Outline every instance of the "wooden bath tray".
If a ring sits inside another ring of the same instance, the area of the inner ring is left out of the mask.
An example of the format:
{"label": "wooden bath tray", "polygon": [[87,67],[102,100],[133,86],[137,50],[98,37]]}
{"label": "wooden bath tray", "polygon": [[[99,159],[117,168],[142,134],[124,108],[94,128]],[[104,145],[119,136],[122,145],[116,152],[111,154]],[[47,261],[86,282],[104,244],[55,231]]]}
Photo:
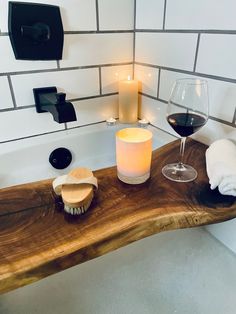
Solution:
{"label": "wooden bath tray", "polygon": [[133,242],[156,233],[168,230],[191,227],[220,222],[236,217],[236,203],[235,198],[222,196],[216,191],[210,191],[205,169],[205,155],[206,146],[193,140],[188,140],[186,150],[186,161],[192,164],[198,171],[198,178],[192,183],[175,183],[164,178],[161,173],[161,169],[166,163],[176,161],[179,148],[179,141],[173,142],[153,152],[152,177],[144,184],[137,186],[126,185],[117,179],[115,167],[103,169],[95,172],[99,182],[99,190],[90,210],[83,216],[77,219],[71,218],[65,215],[55,198],[51,185],[52,180],[48,180],[7,188],[0,190],[0,292],[3,293],[28,284],[60,271],[102,255]]}

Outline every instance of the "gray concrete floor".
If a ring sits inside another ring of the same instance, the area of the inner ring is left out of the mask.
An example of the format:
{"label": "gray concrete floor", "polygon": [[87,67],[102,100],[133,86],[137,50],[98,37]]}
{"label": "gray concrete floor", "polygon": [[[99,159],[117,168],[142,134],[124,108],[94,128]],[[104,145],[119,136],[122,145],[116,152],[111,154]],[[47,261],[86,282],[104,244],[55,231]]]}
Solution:
{"label": "gray concrete floor", "polygon": [[181,230],[159,234],[142,240],[104,256],[49,277],[36,283],[0,296],[0,314],[124,314],[168,314],[172,313],[191,314],[236,314],[236,256],[228,250],[203,229],[198,229]]}

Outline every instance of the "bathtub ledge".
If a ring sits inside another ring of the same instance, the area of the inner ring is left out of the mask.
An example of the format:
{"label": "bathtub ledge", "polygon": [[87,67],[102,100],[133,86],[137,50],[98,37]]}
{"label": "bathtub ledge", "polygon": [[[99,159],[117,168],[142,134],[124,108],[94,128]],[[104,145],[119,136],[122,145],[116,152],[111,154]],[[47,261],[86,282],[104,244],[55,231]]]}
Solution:
{"label": "bathtub ledge", "polygon": [[141,185],[133,186],[120,182],[117,178],[115,167],[94,171],[99,183],[99,189],[91,207],[85,215],[76,219],[68,216],[63,212],[59,200],[55,198],[51,185],[52,180],[47,180],[21,185],[0,190],[0,294],[34,282],[55,273],[105,254],[135,241],[159,232],[176,229],[193,227],[225,221],[236,217],[236,198],[223,196],[216,191],[210,190],[205,169],[205,155],[206,146],[189,138],[186,149],[186,161],[193,165],[198,171],[198,178],[192,183],[175,183],[164,178],[161,173],[162,167],[167,163],[177,161],[179,146],[179,141],[175,141],[160,148],[153,152],[151,179]]}

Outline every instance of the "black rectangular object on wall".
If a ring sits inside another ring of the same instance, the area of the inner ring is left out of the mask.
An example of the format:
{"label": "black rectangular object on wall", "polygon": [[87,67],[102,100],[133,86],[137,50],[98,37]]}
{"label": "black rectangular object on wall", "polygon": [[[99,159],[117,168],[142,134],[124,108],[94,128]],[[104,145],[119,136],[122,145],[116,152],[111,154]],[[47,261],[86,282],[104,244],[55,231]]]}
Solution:
{"label": "black rectangular object on wall", "polygon": [[62,59],[64,39],[64,32],[59,6],[34,3],[14,2],[9,1],[9,11],[8,22],[9,34],[12,46],[16,59],[25,60],[58,60]]}

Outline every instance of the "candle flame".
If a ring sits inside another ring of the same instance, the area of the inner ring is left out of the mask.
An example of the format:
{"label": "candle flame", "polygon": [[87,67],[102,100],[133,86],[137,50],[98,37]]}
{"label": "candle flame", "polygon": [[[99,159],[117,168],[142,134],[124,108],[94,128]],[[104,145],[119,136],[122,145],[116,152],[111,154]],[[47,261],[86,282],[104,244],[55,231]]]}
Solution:
{"label": "candle flame", "polygon": [[128,76],[128,81],[132,80],[131,79],[131,76],[129,74]]}

